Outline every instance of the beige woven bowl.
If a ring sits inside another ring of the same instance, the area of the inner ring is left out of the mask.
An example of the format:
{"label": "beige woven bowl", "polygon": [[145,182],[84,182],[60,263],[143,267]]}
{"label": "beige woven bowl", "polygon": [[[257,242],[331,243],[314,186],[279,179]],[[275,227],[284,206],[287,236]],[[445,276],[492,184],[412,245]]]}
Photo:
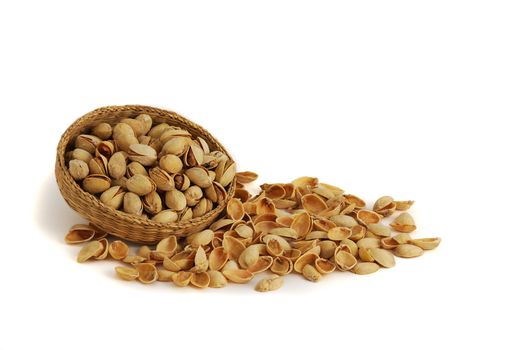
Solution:
{"label": "beige woven bowl", "polygon": [[66,151],[70,150],[74,143],[76,136],[86,132],[100,122],[106,122],[113,125],[123,118],[131,118],[143,113],[149,114],[155,123],[167,123],[171,125],[183,127],[194,135],[204,138],[208,143],[211,149],[220,151],[231,157],[225,149],[210,133],[200,126],[173,112],[152,107],[136,105],[127,105],[125,106],[110,106],[100,108],[88,113],[74,122],[63,134],[58,145],[55,169],[55,175],[61,193],[68,205],[91,223],[103,230],[113,235],[136,243],[153,244],[170,235],[182,236],[205,229],[212,223],[223,210],[234,194],[236,183],[236,178],[232,181],[225,200],[217,205],[214,209],[203,216],[180,222],[165,224],[135,216],[116,210],[105,205],[96,197],[83,190],[70,175],[64,158]]}

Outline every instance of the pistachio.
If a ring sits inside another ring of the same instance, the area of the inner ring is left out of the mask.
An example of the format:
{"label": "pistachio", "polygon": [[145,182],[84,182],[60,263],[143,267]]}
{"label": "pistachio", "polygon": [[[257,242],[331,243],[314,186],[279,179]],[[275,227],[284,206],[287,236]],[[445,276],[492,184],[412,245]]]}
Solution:
{"label": "pistachio", "polygon": [[106,140],[110,138],[112,134],[112,128],[110,124],[103,122],[104,123],[100,123],[93,128],[91,132],[92,134],[96,136],[102,140]]}
{"label": "pistachio", "polygon": [[199,200],[203,197],[203,193],[201,188],[197,186],[191,186],[186,190],[184,191],[184,195],[186,199],[187,205],[191,207],[197,204]]}
{"label": "pistachio", "polygon": [[179,157],[180,156],[184,154],[189,146],[190,141],[190,137],[180,136],[177,136],[173,137],[165,143],[162,149],[162,153],[165,154],[172,154]]}
{"label": "pistachio", "polygon": [[90,154],[94,154],[96,149],[97,144],[102,141],[101,139],[93,135],[87,135],[83,134],[78,136],[75,141],[75,147],[78,148],[82,149],[90,153]]}
{"label": "pistachio", "polygon": [[78,224],[71,227],[66,235],[64,239],[66,243],[71,244],[76,244],[86,242],[91,240],[95,236],[95,232],[94,228],[88,225],[82,224]]}
{"label": "pistachio", "polygon": [[273,275],[269,277],[262,279],[256,284],[255,289],[256,291],[260,292],[264,292],[273,291],[278,289],[282,287],[283,283],[283,277],[282,277],[278,275]]}
{"label": "pistachio", "polygon": [[148,172],[147,171],[143,165],[137,162],[132,162],[127,165],[126,174],[126,176],[129,178],[133,176],[138,174],[146,176],[148,176]]}
{"label": "pistachio", "polygon": [[321,275],[318,271],[313,265],[309,264],[308,264],[303,267],[302,273],[305,278],[310,281],[315,282],[319,281],[321,277]]}
{"label": "pistachio", "polygon": [[180,211],[187,207],[187,201],[185,195],[181,192],[176,189],[172,189],[172,190],[166,192],[165,195],[165,203],[168,208],[173,209],[177,211]]}
{"label": "pistachio", "polygon": [[88,176],[89,174],[89,168],[87,164],[82,160],[77,159],[73,159],[69,161],[69,172],[73,178],[73,179],[78,180],[76,181],[82,180]]}
{"label": "pistachio", "polygon": [[177,211],[169,210],[164,210],[159,212],[159,213],[152,217],[152,220],[157,222],[164,223],[169,223],[177,221],[179,215],[175,212]]}
{"label": "pistachio", "polygon": [[159,166],[164,170],[170,174],[176,174],[180,172],[183,168],[183,164],[179,157],[176,156],[172,154],[168,154],[163,156],[162,156],[159,161]]}
{"label": "pistachio", "polygon": [[410,214],[405,212],[401,214],[397,217],[394,220],[390,225],[394,230],[401,232],[408,233],[413,232],[416,228],[416,224],[415,226],[414,220]]}
{"label": "pistachio", "polygon": [[115,152],[110,158],[108,162],[108,172],[110,176],[114,179],[119,179],[125,176],[127,168],[126,167],[126,158],[125,153],[121,152]]}
{"label": "pistachio", "polygon": [[193,167],[186,170],[185,173],[188,177],[191,182],[192,183],[201,188],[206,188],[211,186],[212,184],[212,180],[210,179],[208,170],[202,167]]}
{"label": "pistachio", "polygon": [[158,214],[162,209],[162,200],[160,196],[156,191],[152,191],[144,196],[142,200],[143,207],[147,213],[152,214]]}
{"label": "pistachio", "polygon": [[88,164],[91,159],[93,158],[92,154],[85,150],[80,148],[77,148],[72,151],[71,158],[74,159],[81,160]]}
{"label": "pistachio", "polygon": [[118,123],[113,129],[113,137],[118,149],[123,151],[128,152],[130,145],[137,144],[139,143],[136,137],[133,129],[128,124],[122,123]]}
{"label": "pistachio", "polygon": [[423,249],[415,245],[411,244],[400,244],[400,245],[396,247],[393,251],[395,255],[404,258],[409,258],[421,256],[423,253]]}
{"label": "pistachio", "polygon": [[120,187],[122,186],[113,186],[102,193],[100,197],[100,201],[106,205],[114,209],[119,209],[123,202],[125,191]]}
{"label": "pistachio", "polygon": [[134,193],[130,192],[126,192],[124,196],[123,203],[123,208],[124,212],[129,213],[127,214],[141,215],[143,211],[143,204],[139,196]]}
{"label": "pistachio", "polygon": [[95,154],[98,158],[98,156],[103,156],[106,158],[110,158],[113,154],[115,150],[115,147],[112,141],[100,141],[96,147]]}
{"label": "pistachio", "polygon": [[126,185],[127,189],[132,192],[140,196],[145,195],[155,190],[156,185],[153,182],[149,177],[140,174],[136,174],[127,180]]}
{"label": "pistachio", "polygon": [[141,144],[133,144],[129,146],[128,155],[130,160],[135,161],[145,166],[150,166],[157,162],[157,154],[155,149],[147,145]]}
{"label": "pistachio", "polygon": [[111,185],[111,180],[107,176],[99,174],[93,174],[89,175],[83,179],[82,186],[86,191],[92,194],[95,194],[103,192],[108,189]]}
{"label": "pistachio", "polygon": [[164,170],[158,167],[154,167],[154,168],[149,169],[149,175],[150,179],[154,182],[157,188],[162,191],[170,191],[174,189],[175,188],[174,183],[174,179]]}
{"label": "pistachio", "polygon": [[360,262],[355,265],[351,270],[351,272],[356,273],[354,274],[364,275],[373,273],[378,271],[379,269],[379,265],[373,262]]}

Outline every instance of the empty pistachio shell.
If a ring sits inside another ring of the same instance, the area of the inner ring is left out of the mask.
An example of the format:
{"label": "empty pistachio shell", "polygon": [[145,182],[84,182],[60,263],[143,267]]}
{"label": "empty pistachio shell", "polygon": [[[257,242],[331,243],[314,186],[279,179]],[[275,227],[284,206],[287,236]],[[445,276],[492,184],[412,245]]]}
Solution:
{"label": "empty pistachio shell", "polygon": [[302,273],[303,267],[308,264],[314,264],[314,262],[318,257],[317,253],[312,252],[308,252],[300,256],[294,263],[294,270],[299,273]]}
{"label": "empty pistachio shell", "polygon": [[334,254],[335,250],[337,246],[335,242],[329,240],[319,241],[318,245],[320,248],[320,257],[326,259],[330,259]]}
{"label": "empty pistachio shell", "polygon": [[102,253],[104,247],[103,246],[101,242],[97,241],[93,241],[88,243],[80,250],[80,251],[77,257],[77,262],[82,263],[86,261],[91,258],[93,258],[97,256]]}
{"label": "empty pistachio shell", "polygon": [[378,271],[379,269],[379,265],[373,262],[360,262],[355,265],[351,270],[351,272],[356,273],[354,274],[364,275],[373,273]]}
{"label": "empty pistachio shell", "polygon": [[339,270],[343,271],[347,271],[353,268],[357,263],[357,261],[355,257],[351,254],[343,250],[339,250],[335,255],[335,263]]}
{"label": "empty pistachio shell", "polygon": [[248,268],[253,265],[258,261],[260,254],[260,250],[259,245],[251,245],[244,249],[243,251],[238,258],[239,265],[243,268],[247,269]]}
{"label": "empty pistachio shell", "polygon": [[108,189],[111,185],[111,181],[107,176],[99,174],[92,174],[84,178],[82,183],[83,189],[92,194],[95,194],[103,192]]}
{"label": "empty pistachio shell", "polygon": [[245,214],[245,211],[243,205],[240,201],[239,199],[233,198],[232,198],[227,205],[227,214],[232,220],[237,221],[242,219]]}
{"label": "empty pistachio shell", "polygon": [[309,186],[311,187],[315,187],[317,186],[319,182],[318,178],[305,176],[296,179],[292,181],[292,184],[296,187],[305,187]]}
{"label": "empty pistachio shell", "polygon": [[135,280],[139,276],[139,272],[134,268],[124,267],[115,267],[115,270],[118,276],[119,277],[124,280],[129,281]]}
{"label": "empty pistachio shell", "polygon": [[87,164],[83,160],[75,159],[74,159],[69,161],[69,172],[73,178],[74,179],[78,181],[83,179],[89,175],[89,168]]}
{"label": "empty pistachio shell", "polygon": [[315,282],[319,281],[321,279],[321,275],[318,271],[313,265],[309,264],[308,264],[303,267],[302,273],[305,278],[310,281]]}
{"label": "empty pistachio shell", "polygon": [[256,173],[249,171],[243,171],[245,172],[240,172],[236,173],[237,182],[241,184],[245,184],[250,183],[254,181],[258,178],[258,175]]}
{"label": "empty pistachio shell", "polygon": [[175,272],[164,269],[158,269],[157,267],[158,275],[158,281],[167,282],[173,281],[172,280],[173,275]]}
{"label": "empty pistachio shell", "polygon": [[206,288],[209,286],[210,282],[210,277],[208,273],[204,271],[200,272],[198,272],[194,273],[191,277],[190,283],[194,286],[198,288]]}
{"label": "empty pistachio shell", "polygon": [[103,247],[101,253],[96,256],[95,259],[98,260],[102,260],[107,258],[109,245],[107,238],[103,238],[98,240],[102,245]]}
{"label": "empty pistachio shell", "polygon": [[71,244],[76,244],[86,242],[91,240],[95,236],[95,232],[94,228],[88,225],[82,224],[78,224],[71,227],[66,235],[64,239],[66,243]]}
{"label": "empty pistachio shell", "polygon": [[378,236],[383,237],[388,237],[392,234],[390,228],[382,224],[378,223],[372,223],[367,225],[367,230]]}
{"label": "empty pistachio shell", "polygon": [[223,238],[223,246],[224,247],[226,252],[228,252],[231,259],[236,260],[237,260],[245,248],[245,246],[241,241],[236,238],[229,236]]}
{"label": "empty pistachio shell", "polygon": [[379,248],[381,243],[380,239],[367,237],[369,238],[365,238],[361,239],[357,242],[357,246],[360,248]]}
{"label": "empty pistachio shell", "polygon": [[131,192],[127,192],[124,196],[123,203],[123,208],[124,212],[129,213],[127,214],[141,215],[143,211],[143,206],[142,202],[140,198],[137,194]]}
{"label": "empty pistachio shell", "polygon": [[415,245],[423,249],[424,250],[430,250],[434,249],[440,244],[441,240],[441,238],[422,238],[418,239],[413,239],[408,241],[408,243]]}
{"label": "empty pistachio shell", "polygon": [[296,239],[298,238],[297,232],[294,229],[285,227],[279,227],[269,230],[270,234],[275,235],[282,237],[284,237]]}
{"label": "empty pistachio shell", "polygon": [[423,249],[415,245],[409,244],[401,244],[393,250],[394,254],[397,256],[404,258],[408,258],[417,257],[423,254]]}
{"label": "empty pistachio shell", "polygon": [[112,133],[112,128],[110,124],[104,122],[97,125],[92,129],[91,133],[96,136],[102,140],[106,140],[110,138]]}
{"label": "empty pistachio shell", "polygon": [[387,268],[390,268],[395,266],[395,259],[393,254],[389,251],[384,249],[378,248],[370,248],[369,251],[375,262],[376,262],[380,265]]}
{"label": "empty pistachio shell", "polygon": [[316,270],[322,274],[327,274],[332,272],[336,269],[336,265],[332,262],[323,258],[317,258],[314,263]]}
{"label": "empty pistachio shell", "polygon": [[127,180],[126,186],[129,191],[141,196],[145,195],[155,190],[155,185],[152,180],[148,177],[140,174],[136,174]]}
{"label": "empty pistachio shell", "polygon": [[403,213],[394,219],[394,221],[389,225],[395,230],[401,232],[408,233],[413,232],[416,228],[416,226],[412,217],[409,213]]}
{"label": "empty pistachio shell", "polygon": [[396,210],[401,211],[405,211],[410,209],[410,208],[414,203],[414,201],[409,200],[407,201],[395,201],[396,209]]}
{"label": "empty pistachio shell", "polygon": [[117,240],[112,242],[109,246],[109,253],[111,257],[117,260],[121,260],[125,258],[128,254],[129,250],[127,244],[119,240]]}
{"label": "empty pistachio shell", "polygon": [[290,228],[297,232],[297,236],[298,238],[302,238],[304,237],[311,232],[312,228],[312,219],[310,215],[306,212],[302,212],[295,216],[294,217],[292,222],[290,226]]}
{"label": "empty pistachio shell", "polygon": [[273,263],[273,258],[270,256],[260,256],[255,263],[248,267],[247,270],[253,273],[254,274],[260,273],[269,269]]}
{"label": "empty pistachio shell", "polygon": [[155,282],[158,278],[158,273],[156,268],[154,264],[148,263],[140,263],[135,265],[135,268],[138,272],[138,280],[143,283],[145,284],[149,284]]}
{"label": "empty pistachio shell", "polygon": [[200,245],[197,249],[194,261],[194,272],[202,272],[207,270],[209,265],[207,257],[205,253],[205,252],[201,246]]}
{"label": "empty pistachio shell", "polygon": [[177,236],[171,235],[161,240],[158,243],[156,247],[156,251],[164,253],[168,257],[172,256],[175,252],[178,246]]}
{"label": "empty pistachio shell", "polygon": [[223,275],[230,281],[236,283],[246,283],[250,281],[253,277],[254,275],[250,271],[242,269],[231,269],[229,270],[222,270]]}
{"label": "empty pistachio shell", "polygon": [[161,157],[159,163],[160,167],[164,170],[170,174],[175,174],[180,172],[183,168],[183,164],[180,158],[172,154],[168,154]]}
{"label": "empty pistachio shell", "polygon": [[186,242],[191,245],[191,246],[196,248],[199,246],[205,246],[211,243],[211,242],[214,237],[214,233],[211,229],[207,229],[202,231],[191,234],[186,238]]}
{"label": "empty pistachio shell", "polygon": [[158,189],[164,191],[169,191],[173,190],[175,186],[173,177],[170,176],[169,173],[162,169],[158,167],[154,167],[154,168],[149,169],[149,177],[155,184]]}
{"label": "empty pistachio shell", "polygon": [[223,247],[218,247],[211,251],[211,252],[208,259],[209,259],[209,266],[210,270],[221,270],[227,262],[229,258],[229,254],[228,253]]}
{"label": "empty pistachio shell", "polygon": [[393,214],[396,208],[396,202],[394,202],[393,198],[389,196],[383,196],[379,198],[378,198],[374,204],[373,209],[375,212],[385,217],[389,216]]}
{"label": "empty pistachio shell", "polygon": [[206,271],[209,276],[209,287],[214,288],[221,288],[226,286],[227,284],[227,280],[220,271],[216,271],[212,270],[210,271]]}
{"label": "empty pistachio shell", "polygon": [[393,240],[399,244],[404,244],[409,243],[409,242],[411,239],[411,237],[409,233],[400,233],[392,237]]}
{"label": "empty pistachio shell", "polygon": [[291,273],[293,270],[293,263],[289,258],[281,256],[274,258],[273,263],[270,268],[272,272],[273,272],[279,275],[285,275]]}
{"label": "empty pistachio shell", "polygon": [[327,232],[327,236],[330,240],[337,241],[341,241],[341,240],[349,238],[351,235],[351,229],[346,227],[334,227]]}
{"label": "empty pistachio shell", "polygon": [[335,215],[330,217],[329,216],[329,220],[333,222],[338,226],[351,228],[357,225],[358,224],[356,220],[350,216],[346,215]]}
{"label": "empty pistachio shell", "polygon": [[169,223],[177,221],[179,215],[175,212],[177,211],[169,210],[163,210],[154,216],[153,216],[151,220],[162,223]]}
{"label": "empty pistachio shell", "polygon": [[308,212],[312,214],[318,214],[327,209],[327,206],[324,200],[319,196],[315,194],[307,194],[301,198],[303,208]]}
{"label": "empty pistachio shell", "polygon": [[129,264],[135,264],[144,262],[150,259],[137,255],[127,255],[129,256],[125,257],[122,261]]}
{"label": "empty pistachio shell", "polygon": [[365,210],[359,210],[356,216],[357,220],[361,223],[365,225],[371,224],[375,224],[379,222],[381,218],[378,214],[373,211]]}
{"label": "empty pistachio shell", "polygon": [[172,276],[172,280],[175,285],[179,287],[183,287],[187,286],[190,282],[192,278],[193,274],[192,272],[184,271],[180,271],[178,272],[173,274]]}

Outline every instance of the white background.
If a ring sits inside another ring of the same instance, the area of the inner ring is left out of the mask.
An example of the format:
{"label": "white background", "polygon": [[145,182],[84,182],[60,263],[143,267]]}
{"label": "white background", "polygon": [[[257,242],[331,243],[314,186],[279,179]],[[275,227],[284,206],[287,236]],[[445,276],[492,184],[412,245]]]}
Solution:
{"label": "white background", "polygon": [[[517,125],[523,116],[523,8],[519,1],[287,1],[139,2],[3,1],[0,6],[0,76],[2,217],[0,311],[0,350],[51,346],[56,349],[156,348],[282,349],[337,348],[440,349],[446,347],[521,348],[522,248],[521,212],[522,208],[521,127]],[[97,107],[118,104],[146,104],[174,110],[203,125],[229,148],[242,170],[258,171],[261,182],[284,182],[303,175],[316,176],[372,202],[381,195],[417,200],[412,212],[418,224],[418,237],[442,236],[443,242],[437,250],[369,276],[335,273],[314,284],[295,276],[278,292],[261,294],[253,291],[253,284],[204,291],[158,283],[150,286],[120,281],[114,277],[115,262],[75,263],[78,247],[64,245],[63,236],[70,225],[83,221],[62,201],[53,176],[55,148],[61,134],[76,118]]]}

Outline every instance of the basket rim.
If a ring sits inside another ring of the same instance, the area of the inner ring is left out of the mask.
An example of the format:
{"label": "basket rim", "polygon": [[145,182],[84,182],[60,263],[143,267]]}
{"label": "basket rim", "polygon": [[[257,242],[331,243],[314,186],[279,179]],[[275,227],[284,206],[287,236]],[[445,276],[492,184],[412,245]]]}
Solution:
{"label": "basket rim", "polygon": [[211,133],[201,126],[173,111],[145,105],[111,105],[97,108],[76,119],[63,133],[57,146],[56,167],[56,171],[61,171],[64,180],[74,187],[78,195],[95,204],[96,209],[115,216],[117,218],[135,225],[139,225],[174,231],[187,228],[201,224],[210,218],[210,217],[223,211],[227,203],[233,195],[236,185],[236,175],[229,187],[225,200],[220,203],[213,209],[202,216],[179,222],[165,223],[160,223],[149,219],[126,213],[108,206],[101,202],[99,198],[81,188],[79,184],[72,178],[67,168],[65,160],[65,155],[67,148],[71,141],[74,130],[81,128],[85,125],[102,114],[109,112],[117,112],[132,111],[140,113],[151,113],[171,118],[173,120],[167,124],[174,125],[179,122],[180,126],[197,130],[205,136],[206,141],[210,141],[216,145],[218,149],[227,155],[229,159],[233,160],[230,154],[227,150]]}

